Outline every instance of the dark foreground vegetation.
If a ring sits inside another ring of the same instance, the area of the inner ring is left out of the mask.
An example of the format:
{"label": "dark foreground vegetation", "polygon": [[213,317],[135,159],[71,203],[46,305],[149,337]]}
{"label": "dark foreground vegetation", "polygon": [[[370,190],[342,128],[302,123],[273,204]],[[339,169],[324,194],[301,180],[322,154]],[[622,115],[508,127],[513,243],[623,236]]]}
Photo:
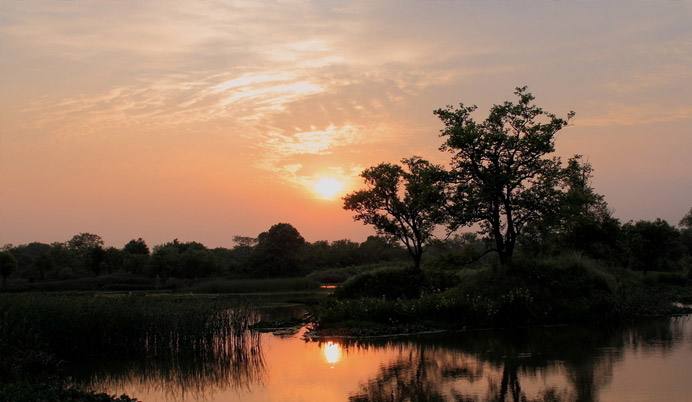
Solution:
{"label": "dark foreground vegetation", "polygon": [[99,361],[121,362],[129,367],[126,371],[141,370],[147,374],[170,379],[172,383],[180,385],[179,380],[243,384],[252,381],[261,372],[262,358],[258,337],[249,332],[250,325],[257,320],[256,313],[235,303],[231,307],[225,299],[160,296],[62,295],[20,294],[22,295],[0,295],[0,401],[131,401],[127,396],[116,397],[90,392],[90,384],[74,383],[69,377],[70,368],[86,366]]}

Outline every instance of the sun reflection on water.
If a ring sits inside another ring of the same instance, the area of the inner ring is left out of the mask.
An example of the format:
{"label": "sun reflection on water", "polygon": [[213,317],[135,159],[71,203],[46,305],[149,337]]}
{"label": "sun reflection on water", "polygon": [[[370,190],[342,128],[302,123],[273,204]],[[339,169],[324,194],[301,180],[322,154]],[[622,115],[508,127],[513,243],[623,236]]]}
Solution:
{"label": "sun reflection on water", "polygon": [[324,357],[327,363],[333,366],[335,364],[339,362],[342,358],[342,349],[340,344],[330,341],[322,345],[322,349]]}

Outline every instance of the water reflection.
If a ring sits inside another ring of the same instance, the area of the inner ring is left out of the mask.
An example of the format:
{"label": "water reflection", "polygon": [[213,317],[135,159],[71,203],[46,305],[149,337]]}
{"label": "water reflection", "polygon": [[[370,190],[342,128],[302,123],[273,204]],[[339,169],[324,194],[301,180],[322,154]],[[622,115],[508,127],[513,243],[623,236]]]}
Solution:
{"label": "water reflection", "polygon": [[692,393],[692,383],[685,378],[692,364],[692,316],[652,321],[624,328],[604,328],[563,327],[523,329],[508,331],[481,331],[393,340],[304,342],[299,335],[288,337],[250,333],[240,343],[182,354],[173,359],[130,361],[119,364],[111,363],[84,369],[95,388],[115,393],[127,392],[149,402],[178,400],[183,401],[349,401],[360,402],[397,401],[530,402],[534,401],[565,402],[652,400],[687,401]]}
{"label": "water reflection", "polygon": [[228,389],[249,389],[255,384],[261,383],[265,372],[265,364],[261,344],[261,337],[259,333],[246,331],[214,337],[207,342],[191,344],[183,344],[170,348],[169,352],[162,355],[151,355],[136,359],[97,361],[81,360],[71,368],[75,384],[96,390],[130,388],[134,387],[141,392],[162,394],[166,400],[200,400],[220,391]]}
{"label": "water reflection", "polygon": [[342,357],[342,349],[340,344],[332,341],[328,341],[322,345],[322,349],[324,357],[327,363],[328,363],[332,366],[340,361]]}
{"label": "water reflection", "polygon": [[[423,338],[401,342],[357,342],[350,346],[357,348],[396,348],[401,351],[392,363],[382,367],[376,376],[361,384],[359,390],[351,394],[349,400],[355,402],[404,401],[510,401],[514,402],[547,401],[583,402],[600,400],[601,391],[611,382],[616,365],[622,361],[625,352],[654,353],[663,358],[675,345],[685,339],[685,329],[690,332],[690,319],[687,317],[649,323],[631,328],[610,329],[600,328],[538,328],[489,333],[479,332],[432,338]],[[672,396],[657,400],[677,400]],[[669,390],[656,390],[664,393]]]}

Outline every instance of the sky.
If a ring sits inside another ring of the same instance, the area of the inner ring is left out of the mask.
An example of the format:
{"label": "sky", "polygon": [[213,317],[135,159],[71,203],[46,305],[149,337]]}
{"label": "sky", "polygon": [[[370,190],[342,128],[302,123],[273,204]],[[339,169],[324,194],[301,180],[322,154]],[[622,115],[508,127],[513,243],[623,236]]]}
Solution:
{"label": "sky", "polygon": [[375,2],[311,1],[286,2],[208,1],[165,2],[141,0],[135,1],[0,1],[0,244],[63,241],[80,232],[99,233],[108,245],[119,245],[139,236],[154,245],[174,238],[200,241],[210,246],[230,246],[234,235],[254,236],[276,222],[290,222],[309,240],[363,239],[373,232],[342,209],[341,196],[361,185],[357,174],[368,166],[416,155],[444,164],[449,156],[438,150],[440,124],[431,111],[449,104],[477,104],[479,120],[491,105],[512,98],[513,87],[527,85],[542,108],[562,116],[574,109],[577,117],[558,136],[557,153],[565,157],[579,153],[595,167],[594,185],[621,220],[664,218],[675,224],[692,204],[692,1],[529,2],[379,1]]}

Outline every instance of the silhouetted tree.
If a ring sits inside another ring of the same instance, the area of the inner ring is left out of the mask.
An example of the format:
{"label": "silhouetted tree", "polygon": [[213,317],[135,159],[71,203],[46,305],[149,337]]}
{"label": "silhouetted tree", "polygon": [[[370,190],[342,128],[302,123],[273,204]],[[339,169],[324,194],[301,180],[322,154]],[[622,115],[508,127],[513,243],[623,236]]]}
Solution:
{"label": "silhouetted tree", "polygon": [[690,209],[682,219],[680,220],[679,225],[680,226],[687,229],[692,229],[692,208],[690,208]]}
{"label": "silhouetted tree", "polygon": [[295,275],[299,273],[302,252],[306,244],[304,239],[295,227],[287,223],[279,223],[274,225],[267,231],[260,234],[257,239],[257,245],[254,247],[251,258],[251,265],[254,272],[262,276],[275,275]]}
{"label": "silhouetted tree", "polygon": [[100,271],[100,265],[103,259],[104,253],[103,246],[104,242],[100,236],[89,233],[81,233],[72,237],[67,243],[67,248],[72,256],[73,265],[98,275]]}
{"label": "silhouetted tree", "polygon": [[151,257],[150,271],[151,276],[159,276],[165,279],[170,276],[178,278],[187,278],[189,279],[207,276],[213,272],[216,272],[215,260],[211,252],[203,244],[196,242],[181,242],[176,239],[172,241],[155,247]]}
{"label": "silhouetted tree", "polygon": [[368,236],[366,240],[359,245],[359,253],[361,256],[361,263],[372,263],[376,262],[397,260],[406,258],[407,252],[399,245],[398,240],[393,240],[383,236]]}
{"label": "silhouetted tree", "polygon": [[79,233],[81,234],[74,235],[67,243],[68,248],[79,251],[87,250],[93,248],[98,247],[102,247],[104,243],[101,237],[97,235],[89,233]]}
{"label": "silhouetted tree", "polygon": [[344,197],[344,208],[355,212],[354,219],[373,226],[380,235],[396,238],[403,243],[413,260],[415,269],[420,269],[420,264],[425,244],[431,239],[434,228],[444,222],[443,206],[445,202],[444,191],[446,174],[442,168],[418,157],[401,160],[403,166],[395,164],[383,163],[365,170],[360,174],[369,188],[355,192]]}
{"label": "silhouetted tree", "polygon": [[253,238],[253,237],[237,235],[233,237],[233,242],[235,243],[235,247],[250,247],[248,248],[254,247],[257,243],[257,238]]}
{"label": "silhouetted tree", "polygon": [[114,247],[110,247],[105,249],[103,255],[103,260],[102,264],[106,269],[107,273],[109,274],[115,271],[122,269],[124,262],[124,252]]}
{"label": "silhouetted tree", "polygon": [[597,193],[591,185],[593,170],[590,164],[582,161],[580,154],[569,159],[562,173],[562,184],[563,194],[559,205],[554,214],[547,214],[541,219],[527,225],[520,240],[523,250],[533,254],[546,253],[558,253],[568,249],[583,252],[592,257],[599,258],[616,259],[618,252],[618,239],[620,235],[620,222],[613,217],[603,196]]}
{"label": "silhouetted tree", "polygon": [[51,246],[47,244],[37,242],[33,242],[28,244],[13,247],[9,250],[17,261],[17,271],[19,275],[30,280],[40,279],[44,279],[47,272],[52,269],[52,263],[50,258]]}
{"label": "silhouetted tree", "polygon": [[14,256],[10,252],[6,251],[0,251],[0,274],[2,277],[2,287],[5,288],[6,286],[7,278],[16,270],[17,266],[17,262]]}
{"label": "silhouetted tree", "polygon": [[[692,258],[692,207],[680,221],[679,223],[680,229],[680,233],[681,241],[685,247],[689,258]],[[692,277],[692,266],[688,272],[691,279]]]}
{"label": "silhouetted tree", "polygon": [[517,103],[507,101],[491,108],[488,116],[483,122],[476,122],[471,115],[477,107],[461,104],[456,108],[451,106],[433,111],[445,125],[440,134],[446,140],[440,149],[451,152],[452,156],[450,207],[451,215],[449,227],[452,231],[464,226],[480,224],[483,232],[492,238],[502,263],[510,262],[519,236],[527,225],[555,214],[560,205],[561,196],[560,185],[562,170],[559,157],[548,157],[555,150],[554,143],[557,132],[567,125],[568,121],[575,113],[569,112],[566,119],[556,117],[533,104],[534,97],[524,86],[515,90],[518,99]]}
{"label": "silhouetted tree", "polygon": [[624,240],[627,248],[628,264],[630,268],[646,272],[651,270],[656,271],[669,271],[679,269],[679,263],[684,254],[685,250],[680,238],[680,233],[666,221],[661,219],[653,221],[646,221],[628,222],[623,227]]}
{"label": "silhouetted tree", "polygon": [[139,255],[149,255],[150,251],[145,241],[141,238],[137,238],[129,241],[123,248],[123,252],[130,254]]}

